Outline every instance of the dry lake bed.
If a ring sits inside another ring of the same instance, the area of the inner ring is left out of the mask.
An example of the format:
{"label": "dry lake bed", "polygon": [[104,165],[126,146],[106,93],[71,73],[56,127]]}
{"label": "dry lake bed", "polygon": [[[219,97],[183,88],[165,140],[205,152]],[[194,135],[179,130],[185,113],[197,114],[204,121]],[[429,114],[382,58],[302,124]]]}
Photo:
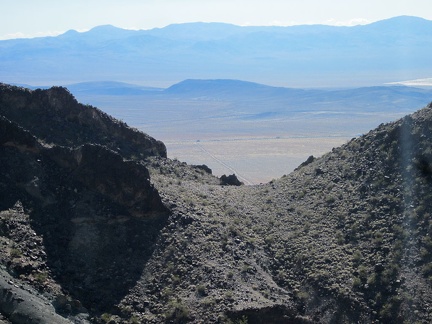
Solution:
{"label": "dry lake bed", "polygon": [[264,183],[280,177],[291,172],[311,155],[318,157],[331,150],[347,142],[348,138],[336,137],[322,138],[234,138],[214,139],[195,141],[186,141],[164,140],[168,151],[168,157],[177,159],[192,164],[205,164],[210,167],[215,175],[220,176],[224,174],[236,174],[244,184],[255,184]]}

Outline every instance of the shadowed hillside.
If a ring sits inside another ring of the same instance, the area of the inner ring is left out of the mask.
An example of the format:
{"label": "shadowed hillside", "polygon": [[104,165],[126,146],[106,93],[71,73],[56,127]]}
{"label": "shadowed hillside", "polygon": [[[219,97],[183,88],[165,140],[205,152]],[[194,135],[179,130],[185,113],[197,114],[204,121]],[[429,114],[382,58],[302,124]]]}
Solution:
{"label": "shadowed hillside", "polygon": [[[432,319],[429,306],[432,302],[432,246],[430,242],[432,166],[432,105],[392,123],[384,124],[317,159],[311,157],[293,172],[268,184],[253,186],[224,186],[205,166],[195,167],[156,154],[132,161],[120,150],[116,153],[103,146],[85,143],[79,146],[71,142],[48,146],[38,138],[46,125],[40,123],[26,127],[32,112],[20,117],[17,113],[14,123],[2,116],[0,138],[0,228],[2,249],[0,255],[3,277],[8,272],[16,286],[0,281],[2,292],[29,286],[32,296],[39,301],[49,297],[54,308],[65,320],[100,323],[186,323],[354,323],[429,323]],[[11,319],[19,297],[12,297],[0,310],[3,317]],[[30,92],[15,87],[7,102],[17,102]],[[35,312],[41,317],[52,310],[48,306]],[[68,125],[72,129],[81,127],[79,120],[71,120]],[[90,138],[99,138],[99,129],[94,128]],[[57,104],[60,115],[67,104]],[[38,110],[38,119],[44,119],[44,110]],[[21,310],[24,316],[36,307]],[[33,105],[31,100],[18,107]],[[20,290],[14,296],[25,296]],[[10,91],[6,85],[1,92]]]}

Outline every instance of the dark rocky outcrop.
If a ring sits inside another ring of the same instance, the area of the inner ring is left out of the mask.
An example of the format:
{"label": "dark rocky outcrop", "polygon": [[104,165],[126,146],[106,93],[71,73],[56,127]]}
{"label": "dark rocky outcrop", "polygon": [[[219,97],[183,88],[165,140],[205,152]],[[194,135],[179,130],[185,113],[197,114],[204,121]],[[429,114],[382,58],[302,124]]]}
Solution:
{"label": "dark rocky outcrop", "polygon": [[[27,285],[20,287],[14,282],[14,278],[5,271],[0,269],[0,314],[3,314],[9,321],[4,323],[29,324],[35,323],[40,324],[48,323],[69,324],[73,323],[75,321],[82,323],[87,323],[86,317],[76,317],[70,320],[57,314],[49,299],[35,291],[31,286]],[[3,323],[2,318],[0,315],[0,322]]]}
{"label": "dark rocky outcrop", "polygon": [[227,175],[222,175],[220,178],[220,184],[223,185],[239,186],[244,184],[239,180],[235,174],[232,174],[232,175],[225,176]]}
{"label": "dark rocky outcrop", "polygon": [[212,173],[211,167],[210,169],[207,165],[203,164],[204,165],[191,165],[196,168],[204,171],[209,174],[213,174]]}
{"label": "dark rocky outcrop", "polygon": [[42,266],[26,261],[10,263],[10,270],[22,276],[33,279],[41,270],[50,269],[46,276],[55,279],[71,296],[90,309],[108,309],[120,300],[137,279],[151,253],[160,228],[166,221],[168,214],[156,189],[150,184],[148,170],[141,163],[126,161],[116,153],[102,146],[88,144],[75,148],[69,148],[57,146],[49,147],[40,144],[31,134],[5,118],[0,118],[0,172],[2,180],[0,186],[0,210],[11,210],[18,200],[23,207],[21,213],[9,211],[1,224],[1,235],[13,240],[24,252],[28,243],[25,238],[33,233],[43,238],[39,254],[46,256]]}
{"label": "dark rocky outcrop", "polygon": [[303,162],[294,170],[296,171],[305,166],[311,163],[315,160],[315,157],[311,155],[312,156],[310,156],[306,159],[307,160]]}
{"label": "dark rocky outcrop", "polygon": [[78,103],[68,90],[62,87],[53,87],[47,90],[30,90],[0,83],[0,114],[17,123],[45,142],[58,145],[76,147],[88,143],[99,144],[119,153],[124,157],[131,158],[144,158],[150,156],[159,156],[166,157],[166,148],[164,144],[143,133],[129,127],[124,123],[115,119],[96,108]]}

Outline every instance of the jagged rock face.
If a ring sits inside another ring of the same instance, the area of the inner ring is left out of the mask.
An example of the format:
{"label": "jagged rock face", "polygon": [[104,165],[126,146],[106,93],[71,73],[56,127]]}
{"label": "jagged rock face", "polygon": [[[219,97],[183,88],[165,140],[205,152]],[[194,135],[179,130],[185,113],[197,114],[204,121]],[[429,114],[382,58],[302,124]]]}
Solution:
{"label": "jagged rock face", "polygon": [[[150,183],[148,171],[144,166],[132,161],[125,161],[117,154],[103,147],[95,145],[85,145],[74,149],[56,146],[49,148],[43,146],[28,132],[8,120],[0,118],[0,210],[11,209],[19,200],[28,215],[30,228],[38,235],[44,238],[44,250],[47,256],[46,263],[59,283],[86,306],[98,309],[111,307],[131,286],[137,279],[151,253],[159,230],[167,218],[168,212],[162,203],[158,193]],[[10,231],[15,225],[8,223],[2,227],[2,235],[12,235]],[[17,267],[27,275],[33,270]]]}
{"label": "jagged rock face", "polygon": [[17,123],[45,142],[59,145],[76,147],[88,143],[100,144],[120,153],[124,157],[144,158],[150,156],[157,156],[166,157],[166,148],[164,144],[145,134],[129,128],[126,124],[119,121],[91,106],[79,104],[66,88],[58,87],[53,87],[47,90],[38,89],[33,91],[0,83],[0,114]]}
{"label": "jagged rock face", "polygon": [[231,174],[233,175],[227,175],[229,176],[223,175],[220,177],[220,181],[221,185],[226,185],[239,186],[243,184],[244,183],[240,182],[235,174]]}
{"label": "jagged rock face", "polygon": [[86,186],[92,188],[101,194],[107,196],[115,202],[127,208],[129,214],[136,216],[141,216],[148,217],[152,214],[163,210],[159,196],[155,195],[155,191],[150,185],[150,177],[147,169],[142,165],[132,161],[123,161],[121,156],[101,146],[87,144],[76,149],[68,149],[57,147],[50,150],[50,158],[55,161],[60,165],[65,167],[72,177]]}

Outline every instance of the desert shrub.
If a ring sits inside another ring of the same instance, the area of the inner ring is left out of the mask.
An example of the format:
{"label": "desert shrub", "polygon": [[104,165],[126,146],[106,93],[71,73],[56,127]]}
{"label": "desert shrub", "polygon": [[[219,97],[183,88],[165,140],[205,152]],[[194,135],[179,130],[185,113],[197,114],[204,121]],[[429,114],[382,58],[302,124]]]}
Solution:
{"label": "desert shrub", "polygon": [[385,284],[387,284],[389,283],[397,277],[400,269],[398,265],[395,263],[391,263],[386,267],[381,276],[381,282]]}
{"label": "desert shrub", "polygon": [[248,318],[244,315],[243,317],[235,321],[236,324],[247,324],[248,322]]}
{"label": "desert shrub", "polygon": [[424,245],[427,250],[432,250],[432,238],[428,237],[430,236],[425,236],[422,240],[423,245]]}
{"label": "desert shrub", "polygon": [[367,266],[361,265],[358,268],[359,277],[363,282],[367,282],[366,281],[368,275],[368,271],[366,267]]}
{"label": "desert shrub", "polygon": [[344,239],[343,233],[339,231],[338,231],[336,235],[337,244],[340,245],[344,244],[345,240]]}
{"label": "desert shrub", "polygon": [[374,239],[373,237],[372,243],[376,246],[380,246],[383,242],[383,234],[380,232],[376,231],[374,234]]}
{"label": "desert shrub", "polygon": [[176,323],[181,322],[188,320],[190,313],[188,309],[181,301],[182,300],[171,300],[168,305],[168,311],[165,313],[166,319],[170,320]]}
{"label": "desert shrub", "polygon": [[216,303],[216,300],[213,298],[208,297],[204,298],[201,302],[201,303],[204,307],[209,308],[213,307]]}
{"label": "desert shrub", "polygon": [[361,261],[363,256],[362,257],[362,253],[358,250],[356,250],[353,254],[352,259],[355,266],[358,266],[359,265]]}
{"label": "desert shrub", "polygon": [[173,290],[171,288],[167,287],[165,287],[162,291],[161,293],[162,297],[166,298],[166,299],[170,298],[173,294]]}
{"label": "desert shrub", "polygon": [[367,278],[367,284],[371,286],[376,284],[377,280],[376,275],[377,274],[373,273]]}
{"label": "desert shrub", "polygon": [[14,248],[10,250],[10,256],[13,258],[18,258],[22,256],[22,251],[18,248]]}
{"label": "desert shrub", "polygon": [[139,318],[136,316],[134,315],[133,314],[129,320],[130,323],[135,324],[139,324],[140,322]]}
{"label": "desert shrub", "polygon": [[357,289],[361,287],[362,286],[362,282],[360,278],[356,277],[355,278],[354,276],[352,285],[354,289]]}
{"label": "desert shrub", "polygon": [[48,277],[48,274],[45,272],[40,272],[42,273],[37,273],[34,277],[37,282],[42,283],[46,281]]}
{"label": "desert shrub", "polygon": [[178,285],[180,282],[180,277],[178,275],[172,274],[171,277],[172,282],[174,285]]}
{"label": "desert shrub", "polygon": [[206,294],[206,287],[202,284],[201,284],[197,286],[196,289],[196,293],[200,296],[205,296]]}
{"label": "desert shrub", "polygon": [[227,290],[224,294],[225,298],[228,300],[232,301],[233,299],[233,292],[229,290]]}
{"label": "desert shrub", "polygon": [[333,204],[336,200],[336,198],[335,197],[331,195],[327,195],[325,199],[325,202],[330,205],[331,204]]}
{"label": "desert shrub", "polygon": [[296,297],[301,300],[307,300],[309,297],[309,293],[305,291],[300,291],[302,290],[296,292]]}
{"label": "desert shrub", "polygon": [[108,313],[103,313],[101,316],[101,320],[106,323],[108,323],[111,319],[111,317],[112,315]]}
{"label": "desert shrub", "polygon": [[422,272],[425,277],[428,277],[432,275],[432,263],[429,263],[427,264],[422,267]]}
{"label": "desert shrub", "polygon": [[387,301],[382,307],[379,313],[383,321],[388,322],[393,322],[398,313],[399,308],[402,301],[401,297],[399,296],[394,296],[388,300]]}

